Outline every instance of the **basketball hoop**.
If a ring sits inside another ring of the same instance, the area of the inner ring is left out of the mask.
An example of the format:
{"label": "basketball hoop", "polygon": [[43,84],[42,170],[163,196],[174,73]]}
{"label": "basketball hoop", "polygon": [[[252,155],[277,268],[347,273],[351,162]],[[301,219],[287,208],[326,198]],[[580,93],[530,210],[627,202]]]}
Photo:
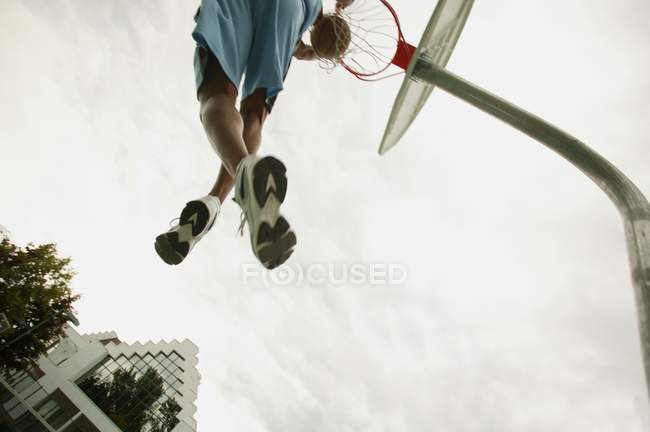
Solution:
{"label": "basketball hoop", "polygon": [[[351,5],[337,12],[350,27],[351,35],[351,40],[347,51],[337,63],[361,80],[368,81],[375,81],[402,73],[406,70],[415,51],[415,47],[406,42],[401,30],[400,24],[397,14],[391,5],[385,0],[355,0]],[[393,74],[380,76],[392,65],[398,66],[403,71]]]}

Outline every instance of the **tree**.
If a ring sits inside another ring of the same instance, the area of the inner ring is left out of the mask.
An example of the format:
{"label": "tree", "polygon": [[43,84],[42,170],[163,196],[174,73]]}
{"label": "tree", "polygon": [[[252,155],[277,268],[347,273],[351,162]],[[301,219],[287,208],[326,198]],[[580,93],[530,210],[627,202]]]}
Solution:
{"label": "tree", "polygon": [[73,312],[72,305],[80,296],[71,293],[70,284],[74,274],[70,267],[70,258],[61,258],[57,256],[56,244],[35,245],[30,244],[23,248],[15,245],[8,239],[0,237],[0,304],[10,323],[9,329],[0,334],[0,371],[6,374],[13,370],[24,370],[47,351],[48,347],[59,340],[64,335],[63,328]]}
{"label": "tree", "polygon": [[180,405],[172,398],[166,400],[161,406],[158,416],[150,420],[150,424],[152,425],[151,432],[171,432],[175,426],[179,423],[177,416],[181,409]]}
{"label": "tree", "polygon": [[173,398],[168,398],[163,404],[157,404],[163,393],[163,380],[154,368],[150,368],[138,378],[134,368],[128,370],[118,369],[113,373],[111,382],[103,381],[96,375],[91,375],[78,385],[102,411],[124,432],[139,432],[144,430],[145,425],[149,424],[149,430],[155,432],[169,432],[178,422],[176,415],[180,411],[180,407]]}

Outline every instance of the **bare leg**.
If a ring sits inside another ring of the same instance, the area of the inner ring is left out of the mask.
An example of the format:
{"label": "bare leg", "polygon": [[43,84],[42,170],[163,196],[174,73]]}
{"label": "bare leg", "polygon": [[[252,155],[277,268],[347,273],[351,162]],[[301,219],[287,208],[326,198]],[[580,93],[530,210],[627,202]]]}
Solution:
{"label": "bare leg", "polygon": [[[265,90],[261,89],[242,101],[241,113],[235,109],[237,88],[229,81],[215,57],[205,50],[198,54],[208,56],[204,80],[198,92],[200,104],[200,118],[210,142],[222,161],[217,181],[210,194],[219,197],[223,203],[233,186],[233,179],[238,165],[248,154],[256,152],[260,145],[262,124],[267,114],[265,102]],[[211,227],[218,210],[215,200],[203,198],[187,203],[180,216],[179,223],[166,232],[156,237],[155,250],[166,264],[174,265],[182,262],[195,244]],[[290,233],[288,225],[285,220],[281,238],[270,237],[276,242],[268,245],[268,239],[264,241],[265,249],[261,252],[266,266],[275,266],[281,263],[280,259],[286,259],[291,253],[286,250],[295,244],[295,238],[286,237]],[[253,249],[257,256],[259,250]],[[275,176],[284,175],[283,171]]]}
{"label": "bare leg", "polygon": [[203,51],[203,55],[209,55],[205,79],[198,92],[198,96],[200,104],[200,118],[208,139],[223,163],[222,169],[233,178],[238,163],[249,154],[243,138],[244,125],[242,117],[235,107],[237,93],[237,89],[227,77],[215,57],[210,53]]}
{"label": "bare leg", "polygon": [[257,89],[241,103],[240,111],[244,124],[243,137],[249,153],[257,153],[261,143],[261,134],[264,123],[268,115],[266,103],[266,88]]}
{"label": "bare leg", "polygon": [[[257,153],[261,143],[261,133],[264,122],[268,114],[266,106],[266,89],[257,89],[241,103],[240,115],[243,122],[243,130],[242,135],[248,155]],[[223,202],[232,189],[234,184],[234,177],[230,175],[224,164],[221,167],[216,181],[210,193],[211,195],[216,196]]]}

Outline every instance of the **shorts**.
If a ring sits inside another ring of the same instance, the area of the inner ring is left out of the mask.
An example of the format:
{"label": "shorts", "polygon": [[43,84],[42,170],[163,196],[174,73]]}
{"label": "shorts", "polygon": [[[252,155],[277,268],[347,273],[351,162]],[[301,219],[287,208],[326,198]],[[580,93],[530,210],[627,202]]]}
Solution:
{"label": "shorts", "polygon": [[[215,56],[228,78],[237,89],[243,100],[259,88],[266,88],[266,101],[269,112],[278,94],[283,88],[283,83],[289,68],[296,45],[303,32],[315,19],[312,12],[307,10],[305,0],[202,0],[201,5],[195,16],[196,25],[192,35],[197,44],[194,56],[194,66],[197,92],[203,81],[208,57],[202,54],[201,49],[208,50]],[[242,77],[244,81],[240,90]]]}
{"label": "shorts", "polygon": [[[215,55],[210,51],[201,45],[197,45],[194,51],[194,58],[193,63],[195,79],[195,84],[197,93],[203,82],[205,77],[205,72],[210,55]],[[270,96],[267,88],[267,94],[265,102],[268,114],[270,113],[277,98],[278,92]]]}

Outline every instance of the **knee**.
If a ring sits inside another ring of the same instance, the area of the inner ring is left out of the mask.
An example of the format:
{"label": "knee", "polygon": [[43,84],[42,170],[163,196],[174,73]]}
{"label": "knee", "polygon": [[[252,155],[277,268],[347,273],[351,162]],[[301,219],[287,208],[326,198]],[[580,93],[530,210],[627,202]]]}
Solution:
{"label": "knee", "polygon": [[224,115],[226,101],[216,96],[213,96],[202,101],[199,114],[201,122],[205,125],[208,120],[216,117],[220,117]]}
{"label": "knee", "polygon": [[268,110],[266,104],[266,89],[257,89],[248,97],[241,102],[240,113],[245,125],[245,129],[252,131],[259,131],[261,128],[268,114]]}
{"label": "knee", "polygon": [[241,115],[244,125],[245,130],[253,133],[261,130],[264,120],[265,116],[263,111],[251,110],[247,110],[245,111],[241,111]]}
{"label": "knee", "polygon": [[265,102],[263,99],[260,101],[256,101],[246,100],[241,107],[240,112],[244,125],[245,130],[251,133],[259,133],[268,114]]}

